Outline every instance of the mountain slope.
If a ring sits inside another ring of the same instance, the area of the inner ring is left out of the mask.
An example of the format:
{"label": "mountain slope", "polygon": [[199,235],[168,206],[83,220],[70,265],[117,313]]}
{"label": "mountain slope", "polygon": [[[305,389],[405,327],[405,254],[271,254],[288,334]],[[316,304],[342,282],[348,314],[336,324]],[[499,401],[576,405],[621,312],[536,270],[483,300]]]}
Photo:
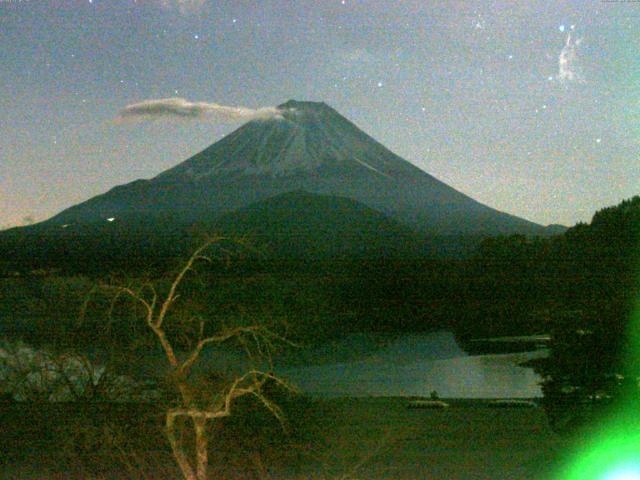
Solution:
{"label": "mountain slope", "polygon": [[367,135],[333,109],[322,103],[290,101],[280,106],[281,118],[249,122],[216,143],[189,159],[149,180],[139,180],[119,187],[66,210],[46,222],[55,225],[104,221],[108,218],[135,215],[164,215],[168,213],[186,223],[221,215],[264,199],[287,192],[303,190],[312,193],[350,198],[423,232],[433,235],[487,235],[517,233],[545,234],[541,226],[485,206],[441,182],[393,153]]}

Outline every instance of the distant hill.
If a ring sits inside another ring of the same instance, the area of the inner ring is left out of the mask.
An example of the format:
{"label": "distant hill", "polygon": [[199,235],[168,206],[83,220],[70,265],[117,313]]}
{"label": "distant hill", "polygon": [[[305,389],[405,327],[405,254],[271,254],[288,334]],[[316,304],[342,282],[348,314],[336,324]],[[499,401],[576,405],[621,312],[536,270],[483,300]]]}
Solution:
{"label": "distant hill", "polygon": [[82,270],[86,268],[100,270],[109,265],[145,268],[168,259],[186,256],[200,235],[213,233],[246,240],[257,259],[311,262],[321,260],[345,260],[385,258],[419,258],[429,254],[429,247],[423,235],[418,234],[406,226],[356,201],[341,197],[314,194],[298,191],[278,195],[252,204],[217,218],[208,217],[195,224],[167,215],[141,215],[131,214],[106,222],[82,224],[65,224],[64,228],[45,223],[26,229],[12,229],[0,236],[0,246],[8,258],[36,267],[55,267],[72,264]]}
{"label": "distant hill", "polygon": [[214,223],[213,230],[237,236],[246,236],[256,244],[263,247],[268,255],[280,257],[313,258],[353,258],[385,256],[424,256],[424,239],[409,228],[358,202],[347,198],[313,194],[300,191],[281,194],[253,204],[223,216]]}
{"label": "distant hill", "polygon": [[629,328],[630,319],[638,304],[638,280],[640,273],[640,197],[636,196],[617,205],[597,211],[589,224],[580,223],[567,230],[564,234],[546,238],[529,238],[519,236],[485,239],[467,267],[476,284],[471,302],[476,307],[459,320],[458,332],[459,337],[480,338],[542,334],[546,335],[557,329],[568,329],[601,332],[613,348],[616,342],[625,338],[625,330]]}
{"label": "distant hill", "polygon": [[550,236],[563,234],[564,233],[568,230],[568,227],[558,224],[550,224],[545,227],[545,231],[546,235]]}

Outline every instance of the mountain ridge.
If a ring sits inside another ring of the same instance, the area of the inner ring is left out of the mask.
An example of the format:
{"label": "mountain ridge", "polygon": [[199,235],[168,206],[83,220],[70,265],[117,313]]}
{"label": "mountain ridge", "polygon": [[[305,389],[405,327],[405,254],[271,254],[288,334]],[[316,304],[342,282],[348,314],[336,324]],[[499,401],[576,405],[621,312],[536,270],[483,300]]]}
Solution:
{"label": "mountain ridge", "polygon": [[439,235],[476,235],[519,234],[546,235],[544,227],[529,221],[491,208],[452,188],[390,151],[332,108],[321,102],[303,102],[291,100],[280,105],[280,118],[254,120],[241,126],[222,139],[186,160],[148,180],[139,180],[118,186],[103,194],[65,210],[44,223],[63,225],[78,222],[102,221],[134,212],[151,214],[169,210],[188,221],[197,221],[204,216],[219,216],[278,194],[299,190],[322,195],[333,195],[350,198],[424,233]]}

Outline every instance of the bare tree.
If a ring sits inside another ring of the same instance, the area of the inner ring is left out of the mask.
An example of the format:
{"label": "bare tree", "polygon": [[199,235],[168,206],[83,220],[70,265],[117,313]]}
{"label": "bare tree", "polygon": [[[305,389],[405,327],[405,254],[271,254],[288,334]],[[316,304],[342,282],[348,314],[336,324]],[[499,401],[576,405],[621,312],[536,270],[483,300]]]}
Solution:
{"label": "bare tree", "polygon": [[[166,294],[160,295],[153,283],[149,282],[135,288],[127,286],[107,285],[102,286],[114,294],[113,303],[125,296],[141,306],[145,323],[160,344],[170,370],[171,377],[179,398],[178,405],[170,407],[166,412],[166,434],[174,456],[185,480],[205,480],[207,476],[209,439],[207,433],[208,422],[230,416],[235,401],[241,397],[254,396],[285,426],[282,410],[264,394],[264,387],[270,382],[289,388],[285,382],[269,371],[253,368],[225,383],[215,392],[205,391],[206,387],[194,381],[191,374],[205,347],[233,340],[239,341],[251,359],[255,357],[249,345],[253,345],[260,354],[267,353],[274,342],[285,339],[260,323],[237,326],[219,326],[214,333],[206,333],[205,319],[197,319],[197,329],[186,328],[188,334],[194,332],[190,347],[185,351],[178,347],[176,339],[167,333],[167,321],[169,313],[180,295],[178,291],[187,274],[192,271],[196,262],[212,262],[212,258],[205,254],[209,248],[224,241],[224,237],[217,236],[209,238],[196,250],[173,278]],[[194,458],[190,459],[178,427],[179,419],[191,419],[195,440]]]}

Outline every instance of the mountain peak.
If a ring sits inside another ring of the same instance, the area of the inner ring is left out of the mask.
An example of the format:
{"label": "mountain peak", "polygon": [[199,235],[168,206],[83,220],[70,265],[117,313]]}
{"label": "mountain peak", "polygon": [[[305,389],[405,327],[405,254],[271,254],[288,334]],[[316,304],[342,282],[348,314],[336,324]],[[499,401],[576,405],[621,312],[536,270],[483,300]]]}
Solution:
{"label": "mountain peak", "polygon": [[280,110],[288,110],[292,109],[299,110],[317,110],[328,109],[330,108],[325,102],[302,101],[291,99],[277,107]]}
{"label": "mountain peak", "polygon": [[344,176],[353,173],[354,169],[361,173],[367,171],[388,177],[391,170],[405,170],[402,159],[397,158],[324,102],[300,101],[291,99],[277,107],[281,113],[279,117],[267,122],[260,120],[249,122],[220,141],[170,170],[160,175],[164,180],[185,178],[199,180],[218,178],[235,178],[239,176],[260,177],[291,177],[312,172],[329,171]]}

